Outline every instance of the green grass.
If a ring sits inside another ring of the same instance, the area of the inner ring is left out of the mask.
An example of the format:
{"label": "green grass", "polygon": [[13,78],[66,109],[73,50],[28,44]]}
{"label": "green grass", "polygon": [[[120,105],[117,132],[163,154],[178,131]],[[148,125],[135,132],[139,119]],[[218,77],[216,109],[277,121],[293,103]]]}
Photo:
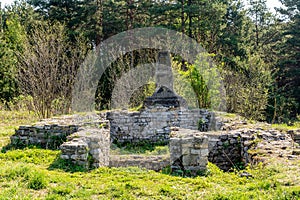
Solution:
{"label": "green grass", "polygon": [[300,121],[298,121],[294,122],[294,123],[290,125],[286,124],[272,124],[271,127],[276,128],[274,129],[287,130],[291,130],[300,129]]}
{"label": "green grass", "polygon": [[[101,199],[231,199],[295,199],[300,199],[300,193],[299,177],[300,161],[294,161],[294,168],[288,168],[285,163],[267,166],[259,165],[255,167],[246,169],[246,171],[253,175],[253,178],[240,177],[238,172],[225,173],[220,170],[214,165],[209,163],[206,175],[193,178],[186,178],[132,167],[128,168],[109,168],[105,167],[86,171],[79,169],[75,169],[74,166],[68,165],[58,158],[60,152],[35,148],[26,148],[24,149],[11,149],[0,153],[0,199]],[[18,125],[19,118],[15,116],[13,124],[7,121],[7,125],[4,124],[0,132],[0,139],[5,138],[13,134],[14,126]],[[165,147],[157,146],[152,152],[161,151],[166,154]],[[20,114],[20,124],[24,122],[32,122],[36,119],[23,119]]]}
{"label": "green grass", "polygon": [[111,154],[118,155],[136,154],[147,155],[164,155],[169,154],[169,148],[167,144],[153,144],[145,142],[146,143],[132,144],[114,144],[114,142],[111,146]]}

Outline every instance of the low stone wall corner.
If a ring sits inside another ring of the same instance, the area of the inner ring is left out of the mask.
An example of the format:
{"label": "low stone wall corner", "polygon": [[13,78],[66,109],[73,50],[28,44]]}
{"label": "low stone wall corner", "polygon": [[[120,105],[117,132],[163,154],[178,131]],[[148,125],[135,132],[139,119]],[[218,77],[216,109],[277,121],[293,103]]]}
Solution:
{"label": "low stone wall corner", "polygon": [[173,127],[172,130],[170,138],[170,163],[172,171],[180,170],[186,172],[184,171],[188,171],[192,174],[196,174],[200,171],[204,171],[207,169],[208,157],[208,137],[202,133],[198,131]]}
{"label": "low stone wall corner", "polygon": [[75,164],[83,166],[87,168],[94,167],[98,167],[109,166],[110,139],[110,132],[109,128],[102,127],[104,128],[83,128],[77,132],[69,136],[68,137],[68,142],[63,143],[60,147],[62,154],[61,152],[60,158],[71,161]]}

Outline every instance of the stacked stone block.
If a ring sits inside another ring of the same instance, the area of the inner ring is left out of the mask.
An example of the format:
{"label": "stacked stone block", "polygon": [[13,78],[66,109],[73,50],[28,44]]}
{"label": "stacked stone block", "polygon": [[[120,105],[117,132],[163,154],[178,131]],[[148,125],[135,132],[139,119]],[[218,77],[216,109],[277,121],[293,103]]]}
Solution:
{"label": "stacked stone block", "polygon": [[117,111],[107,113],[107,119],[110,120],[111,131],[111,135],[112,141],[120,143],[129,142],[135,142],[146,141],[155,143],[160,142],[164,143],[168,143],[169,139],[170,131],[171,133],[170,127],[179,127],[187,129],[198,130],[199,124],[202,131],[207,131],[211,130],[211,123],[213,114],[207,110],[199,109],[190,110],[181,108],[177,109],[161,107],[157,107],[155,108],[142,110],[141,112]]}
{"label": "stacked stone block", "polygon": [[71,134],[77,131],[79,126],[77,125],[69,125],[49,124],[51,125],[46,125],[20,126],[18,130],[16,130],[15,134],[11,136],[11,141],[12,145],[20,147],[25,146],[34,145],[38,146],[42,148],[51,149],[57,149],[60,145],[62,142],[66,141],[66,137]]}
{"label": "stacked stone block", "polygon": [[188,171],[192,174],[196,174],[200,171],[204,171],[207,169],[208,155],[208,138],[202,133],[198,131],[191,130],[179,128],[172,128],[172,131],[170,141],[170,162],[172,171],[180,170],[185,172]]}
{"label": "stacked stone block", "polygon": [[96,167],[109,166],[110,139],[110,132],[109,127],[103,127],[98,129],[92,128],[84,128],[73,134],[67,137],[69,141],[62,144],[60,148],[62,152],[60,157],[63,159],[68,160],[76,164],[86,167]]}
{"label": "stacked stone block", "polygon": [[88,145],[87,143],[79,139],[74,139],[74,140],[67,142],[64,143],[60,146],[62,153],[59,157],[65,160],[69,160],[73,162],[75,164],[83,166],[87,168],[88,168],[89,164],[87,161],[88,159],[88,154],[89,150]]}
{"label": "stacked stone block", "polygon": [[213,163],[217,165],[221,170],[227,171],[231,168],[234,167],[242,162],[242,151],[243,149],[241,143],[241,137],[240,133],[214,132],[210,133],[205,134],[208,136],[209,140],[208,147],[209,153],[208,160]]}
{"label": "stacked stone block", "polygon": [[255,154],[249,153],[249,149],[255,149],[257,144],[262,141],[269,143],[275,142],[284,144],[285,142],[289,142],[290,139],[287,134],[279,132],[278,130],[264,130],[259,128],[253,129],[244,128],[240,129],[228,131],[211,132],[205,133],[209,139],[208,146],[209,152],[208,161],[213,163],[218,166],[221,170],[227,171],[233,168],[238,168],[239,170],[240,165],[247,165],[250,163],[254,163],[255,158]]}
{"label": "stacked stone block", "polygon": [[106,113],[104,117],[103,113],[98,114],[94,113],[89,113],[85,115],[70,115],[52,118],[50,119],[45,119],[33,125],[24,126],[20,126],[19,129],[15,131],[15,134],[11,136],[11,144],[15,146],[21,147],[25,146],[34,145],[42,148],[51,149],[58,149],[61,144],[66,141],[67,137],[68,136],[78,131],[79,127],[97,127],[102,126],[103,119],[106,115]]}

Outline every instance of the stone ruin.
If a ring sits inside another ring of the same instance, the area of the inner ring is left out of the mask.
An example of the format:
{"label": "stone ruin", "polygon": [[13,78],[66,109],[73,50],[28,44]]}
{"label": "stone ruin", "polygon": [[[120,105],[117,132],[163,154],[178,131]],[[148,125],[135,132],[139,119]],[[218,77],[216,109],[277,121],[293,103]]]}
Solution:
{"label": "stone ruin", "polygon": [[[45,120],[31,126],[20,126],[11,139],[11,143],[16,146],[23,146],[34,145],[51,149],[61,148],[60,158],[88,168],[105,166],[118,167],[137,166],[158,171],[170,164],[172,170],[188,171],[192,174],[206,170],[207,162],[211,162],[215,164],[221,169],[226,171],[240,163],[250,163],[254,161],[255,154],[249,154],[249,149],[256,147],[258,139],[271,142],[285,142],[289,144],[294,141],[300,143],[299,134],[293,133],[285,134],[275,130],[265,131],[259,128],[238,128],[228,124],[225,120],[217,116],[219,114],[203,109],[188,109],[185,100],[174,93],[172,84],[167,80],[171,79],[168,68],[162,68],[161,72],[157,74],[157,88],[152,96],[147,98],[141,111],[113,111],[82,115],[66,116]],[[144,142],[169,144],[170,155],[161,156],[149,156],[145,157],[138,155],[110,155],[110,146],[112,142],[119,143],[135,143]],[[169,65],[169,54],[164,52],[159,54],[161,63]]]}
{"label": "stone ruin", "polygon": [[188,171],[192,173],[202,172],[206,170],[206,168],[208,161],[208,137],[204,134],[198,131],[188,130],[190,129],[185,129],[173,128],[172,131],[170,141],[170,159],[171,167],[172,171],[180,170],[184,172]]}
{"label": "stone ruin", "polygon": [[83,166],[87,168],[96,167],[109,166],[110,144],[110,132],[108,126],[105,125],[105,127],[97,128],[91,128],[83,129],[67,137],[67,142],[64,142],[60,147],[62,153],[60,157],[66,160],[70,160],[75,163],[79,165]]}

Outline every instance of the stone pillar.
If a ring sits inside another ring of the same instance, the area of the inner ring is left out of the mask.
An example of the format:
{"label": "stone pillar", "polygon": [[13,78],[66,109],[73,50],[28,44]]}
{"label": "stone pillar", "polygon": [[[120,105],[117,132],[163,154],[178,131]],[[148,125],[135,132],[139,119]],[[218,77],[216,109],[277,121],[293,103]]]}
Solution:
{"label": "stone pillar", "polygon": [[156,87],[157,91],[161,86],[165,86],[166,87],[170,90],[173,91],[173,77],[171,64],[170,53],[167,51],[162,51],[158,53],[158,61],[156,64],[156,69],[155,76],[157,88]]}
{"label": "stone pillar", "polygon": [[207,169],[208,155],[208,138],[202,133],[198,131],[186,129],[172,128],[170,139],[170,162],[172,171],[180,170],[186,173],[188,172],[192,175],[197,175],[197,173],[205,171]]}
{"label": "stone pillar", "polygon": [[173,108],[187,108],[187,103],[185,99],[178,95],[173,91],[173,76],[172,72],[170,56],[169,52],[165,51],[161,52],[159,52],[158,57],[158,61],[156,65],[156,72],[155,76],[156,80],[156,89],[154,93],[151,97],[147,97],[144,102],[144,108],[162,107]]}
{"label": "stone pillar", "polygon": [[86,168],[88,168],[88,144],[81,140],[74,139],[74,140],[67,142],[63,143],[60,147],[60,148],[62,152],[60,156],[61,159],[68,160],[72,162],[77,165],[83,166]]}

